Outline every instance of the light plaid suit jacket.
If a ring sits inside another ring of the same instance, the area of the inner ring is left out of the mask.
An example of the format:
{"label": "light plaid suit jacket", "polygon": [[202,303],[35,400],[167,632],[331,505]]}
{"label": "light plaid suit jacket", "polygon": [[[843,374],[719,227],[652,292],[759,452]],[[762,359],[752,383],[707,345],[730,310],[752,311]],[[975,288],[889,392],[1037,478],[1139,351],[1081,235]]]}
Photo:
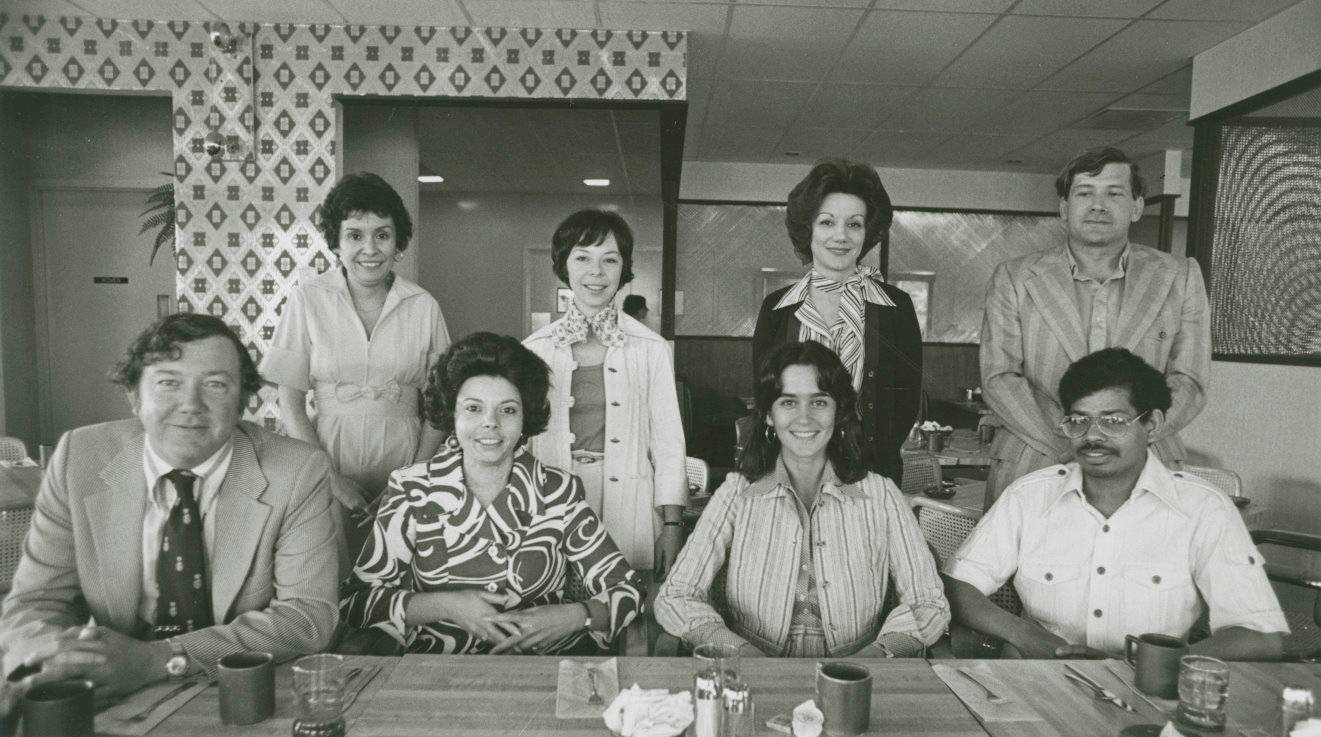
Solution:
{"label": "light plaid suit jacket", "polygon": [[[1074,300],[1074,284],[1064,246],[1005,261],[996,268],[988,290],[980,346],[981,379],[985,398],[1002,426],[991,446],[992,463],[987,484],[987,505],[1012,481],[1034,470],[1073,459],[1070,443],[1055,427],[1064,414],[1057,397],[1058,383],[1068,366],[1088,353],[1083,325]],[[1154,449],[1162,461],[1175,469],[1187,456],[1177,434],[1203,409],[1210,365],[1210,318],[1208,301],[1198,263],[1131,243],[1124,282],[1122,307],[1117,325],[1111,328],[1111,347],[1125,347],[1164,373],[1173,393],[1173,403]]]}
{"label": "light plaid suit jacket", "polygon": [[[218,625],[178,636],[186,651],[214,677],[218,658],[233,652],[252,650],[272,652],[278,660],[322,650],[330,643],[337,621],[337,548],[330,507],[329,460],[322,451],[243,421],[235,431],[232,460],[215,505],[215,541],[210,562],[213,614]],[[142,527],[147,503],[143,473],[144,430],[137,419],[81,427],[62,436],[39,490],[22,557],[0,616],[0,647],[6,654],[6,672],[19,663],[38,635],[85,623],[91,615],[99,624],[139,638],[144,634],[137,614],[142,585]]]}

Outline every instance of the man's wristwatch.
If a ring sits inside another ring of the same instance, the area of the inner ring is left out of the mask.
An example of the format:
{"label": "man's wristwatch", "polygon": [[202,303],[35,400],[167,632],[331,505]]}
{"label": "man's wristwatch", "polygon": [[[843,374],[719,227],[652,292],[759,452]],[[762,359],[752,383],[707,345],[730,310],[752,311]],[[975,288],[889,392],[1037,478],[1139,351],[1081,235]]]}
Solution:
{"label": "man's wristwatch", "polygon": [[186,651],[180,642],[175,638],[169,638],[165,641],[169,644],[172,652],[170,658],[166,661],[165,668],[166,672],[170,678],[177,679],[186,676],[189,670],[189,659]]}

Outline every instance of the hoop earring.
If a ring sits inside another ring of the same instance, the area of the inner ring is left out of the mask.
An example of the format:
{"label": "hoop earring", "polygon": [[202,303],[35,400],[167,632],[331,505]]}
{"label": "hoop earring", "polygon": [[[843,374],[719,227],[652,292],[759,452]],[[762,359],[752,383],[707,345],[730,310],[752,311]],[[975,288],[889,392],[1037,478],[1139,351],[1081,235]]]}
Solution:
{"label": "hoop earring", "polygon": [[765,438],[768,443],[774,443],[778,438],[774,430],[770,425],[765,425]]}
{"label": "hoop earring", "polygon": [[455,434],[451,434],[445,439],[445,447],[452,451],[458,451],[460,448],[459,442]]}

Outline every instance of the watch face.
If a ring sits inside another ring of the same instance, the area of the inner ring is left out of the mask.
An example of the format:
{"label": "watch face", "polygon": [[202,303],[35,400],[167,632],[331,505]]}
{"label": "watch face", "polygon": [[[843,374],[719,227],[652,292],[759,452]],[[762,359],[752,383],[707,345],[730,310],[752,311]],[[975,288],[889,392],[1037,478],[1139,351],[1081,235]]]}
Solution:
{"label": "watch face", "polygon": [[188,659],[186,654],[178,653],[171,656],[166,665],[166,670],[169,675],[177,677],[185,675],[188,669]]}

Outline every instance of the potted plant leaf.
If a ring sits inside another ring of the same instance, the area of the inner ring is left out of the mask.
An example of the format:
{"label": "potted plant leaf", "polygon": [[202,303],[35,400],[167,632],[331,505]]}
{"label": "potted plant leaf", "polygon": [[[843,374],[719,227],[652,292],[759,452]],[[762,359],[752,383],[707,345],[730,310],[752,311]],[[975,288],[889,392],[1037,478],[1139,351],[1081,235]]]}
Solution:
{"label": "potted plant leaf", "polygon": [[174,178],[170,172],[160,172],[169,179],[166,183],[150,190],[146,202],[147,208],[139,215],[143,218],[139,235],[155,230],[155,234],[148,264],[152,264],[160,248],[167,243],[171,244],[172,253],[176,232],[176,216]]}

